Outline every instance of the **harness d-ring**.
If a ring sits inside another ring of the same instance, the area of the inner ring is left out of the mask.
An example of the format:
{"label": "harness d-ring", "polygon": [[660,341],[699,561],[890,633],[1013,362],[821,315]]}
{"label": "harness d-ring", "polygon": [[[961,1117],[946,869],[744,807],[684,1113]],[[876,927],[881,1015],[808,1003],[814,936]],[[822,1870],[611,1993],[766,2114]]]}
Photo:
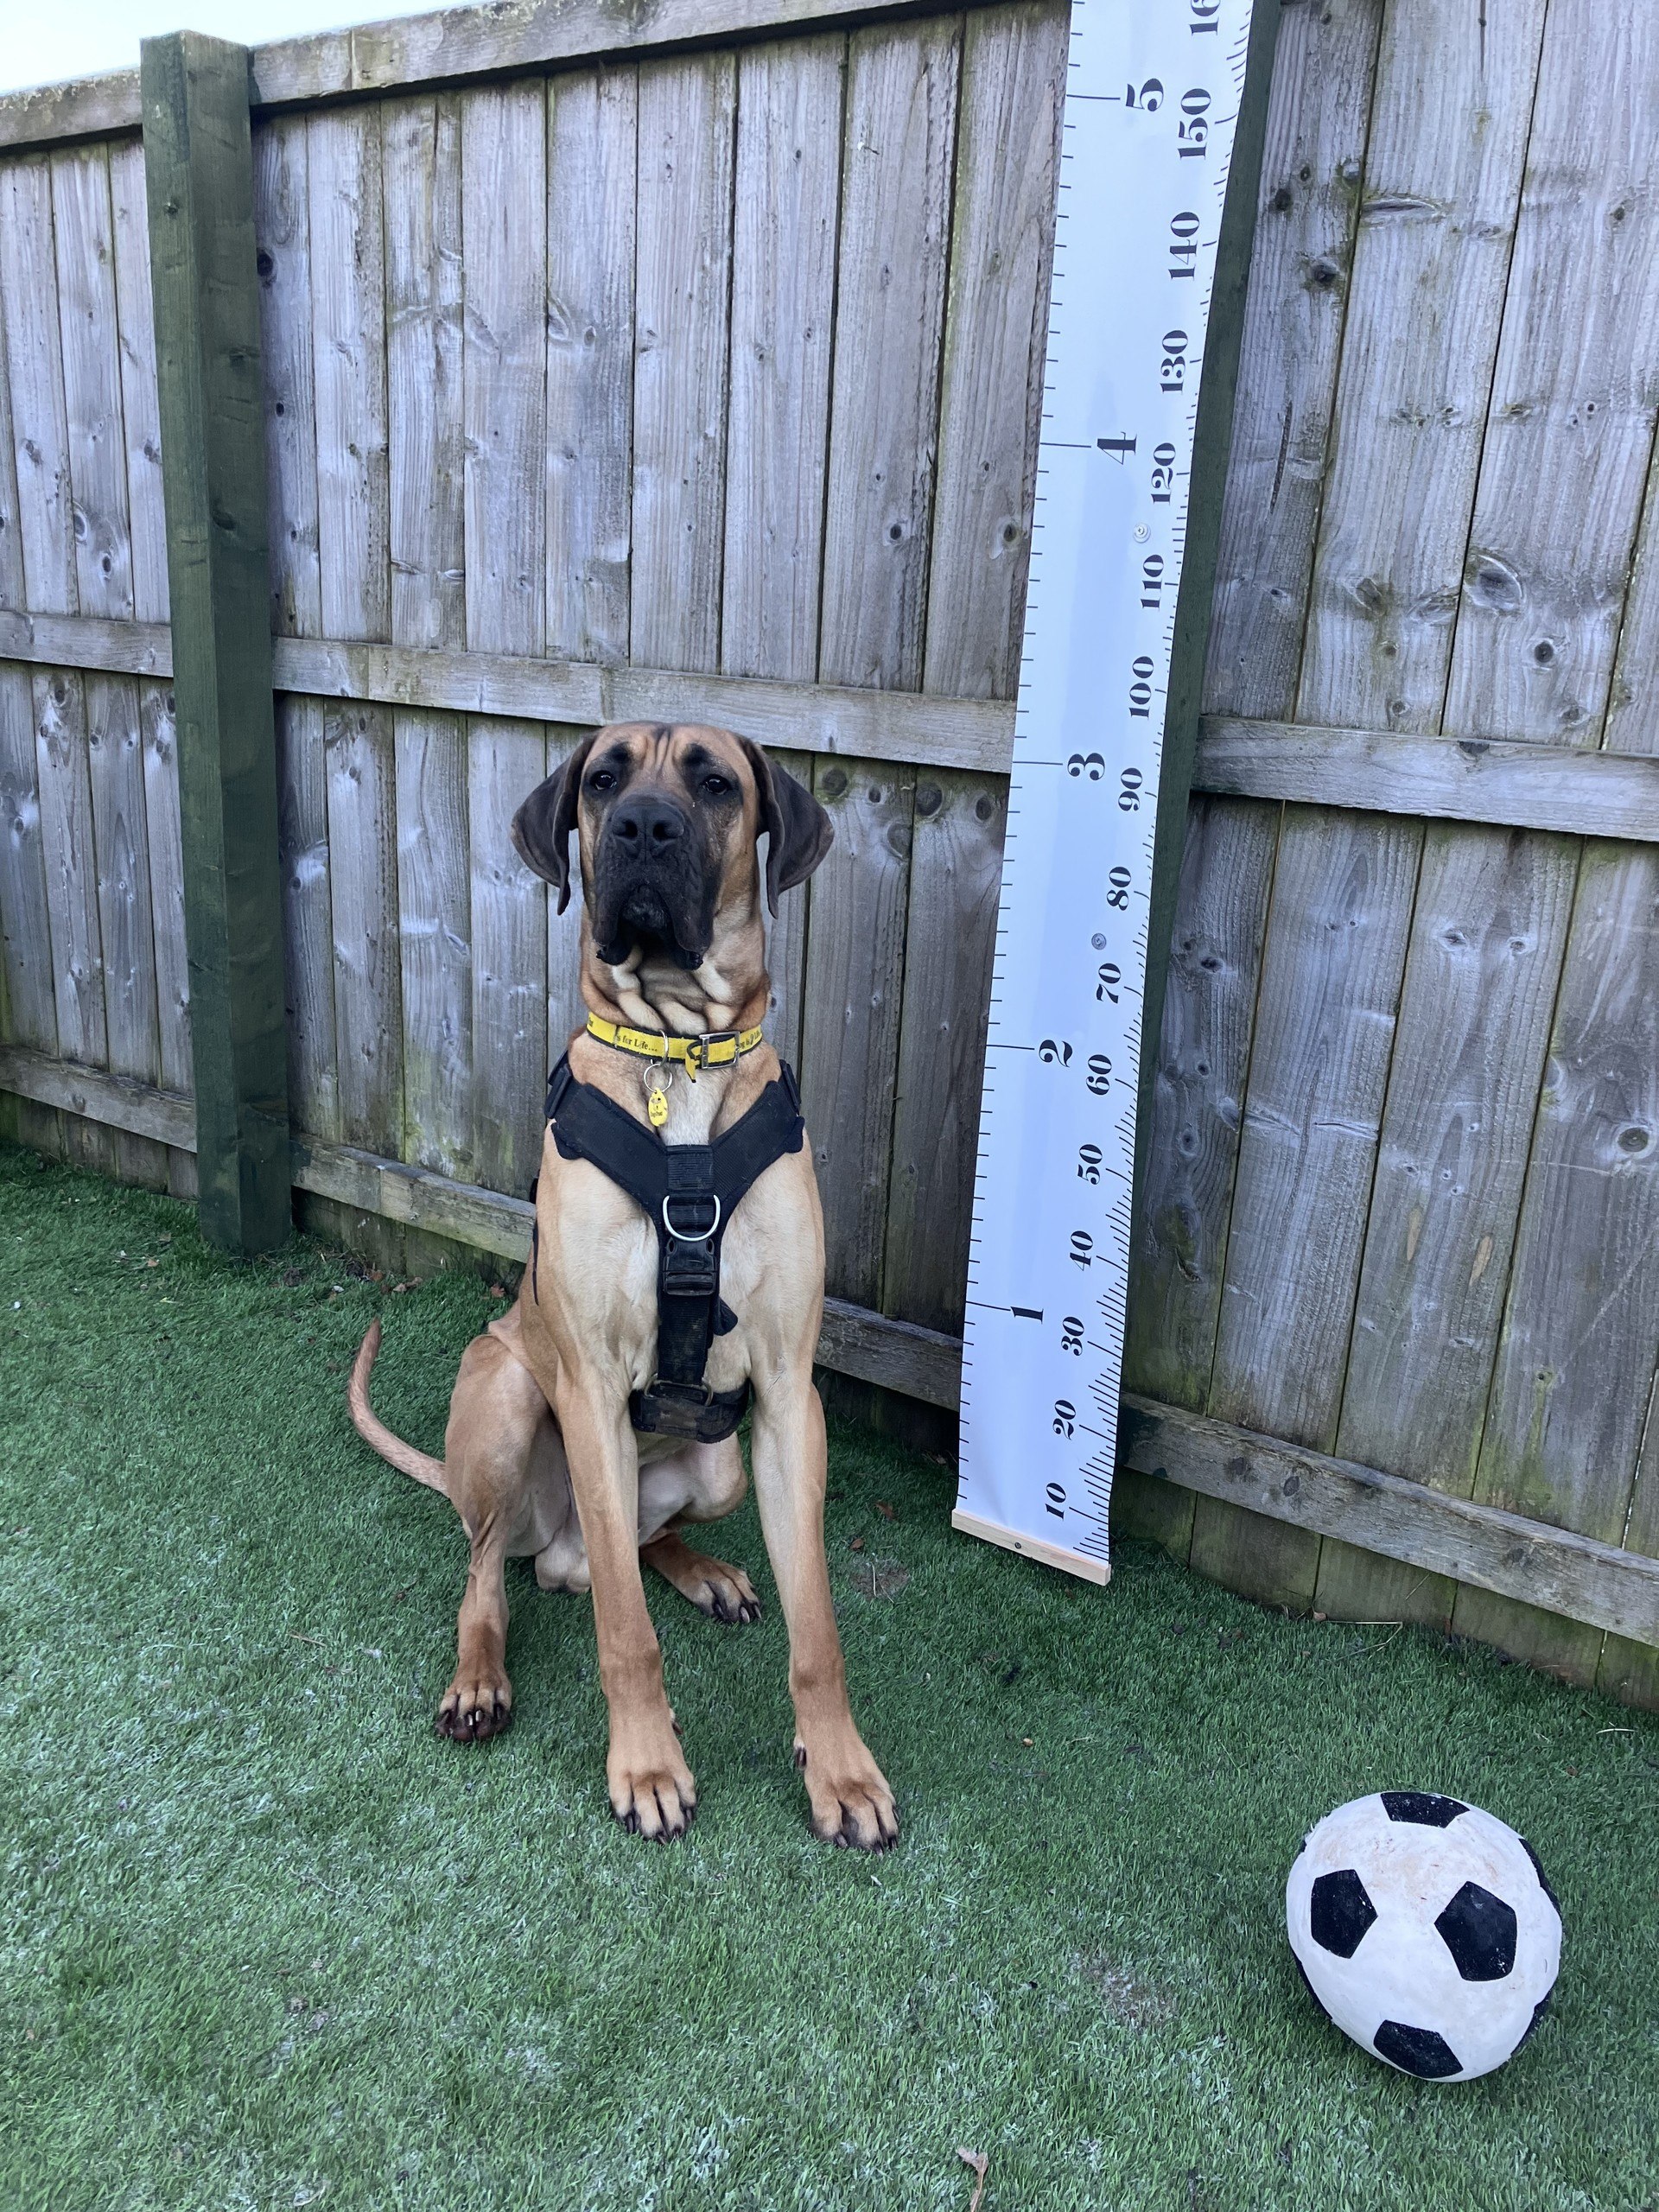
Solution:
{"label": "harness d-ring", "polygon": [[714,1220],[706,1230],[694,1234],[680,1231],[673,1224],[669,1211],[674,1196],[689,1197],[690,1202],[697,1203],[702,1194],[670,1193],[664,1195],[662,1203],[662,1217],[664,1228],[670,1236],[678,1242],[692,1244],[709,1242],[719,1229],[721,1215],[721,1203],[718,1193],[710,1193],[715,1209]]}

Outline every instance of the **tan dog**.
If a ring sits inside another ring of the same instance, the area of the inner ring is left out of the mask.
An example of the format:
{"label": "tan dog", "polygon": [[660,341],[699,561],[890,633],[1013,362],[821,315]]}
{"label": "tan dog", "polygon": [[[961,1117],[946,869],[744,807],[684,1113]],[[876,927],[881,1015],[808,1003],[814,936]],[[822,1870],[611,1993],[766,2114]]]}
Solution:
{"label": "tan dog", "polygon": [[[380,1325],[365,1338],[350,1383],[350,1411],[360,1434],[397,1467],[448,1495],[465,1523],[472,1551],[459,1624],[459,1664],[437,1716],[440,1732],[460,1741],[483,1740],[510,1723],[505,1559],[531,1554],[543,1588],[593,1591],[601,1677],[610,1712],[608,1783],[613,1811],[628,1827],[658,1840],[683,1834],[696,1805],[642,1590],[641,1557],[702,1611],[727,1623],[755,1619],[760,1600],[744,1573],[689,1548],[680,1528],[731,1512],[747,1487],[737,1439],[706,1445],[634,1432],[628,1395],[652,1382],[658,1337],[656,1230],[638,1204],[588,1159],[565,1159],[547,1134],[537,1194],[537,1249],[513,1310],[467,1348],[452,1399],[442,1464],[403,1443],[376,1419],[367,1395]],[[620,725],[601,730],[525,801],[512,827],[521,856],[568,901],[569,832],[578,830],[582,893],[582,988],[590,1011],[643,1031],[694,1037],[759,1026],[769,1001],[757,839],[766,834],[768,900],[811,874],[832,841],[830,820],[803,787],[747,741],[716,728]],[[738,1325],[712,1342],[705,1380],[717,1392],[753,1381],[752,1459],[761,1523],[789,1631],[796,1750],[819,1836],[870,1850],[887,1847],[898,1834],[892,1794],[851,1719],[824,1553],[825,1433],[811,1370],[823,1302],[823,1229],[810,1146],[774,1160],[741,1200],[725,1232],[720,1287]],[[779,1070],[765,1043],[727,1065],[672,1074],[662,1137],[668,1145],[703,1145],[740,1119]],[[569,1046],[571,1073],[645,1122],[648,1077],[661,1089],[661,1071],[580,1032]]]}

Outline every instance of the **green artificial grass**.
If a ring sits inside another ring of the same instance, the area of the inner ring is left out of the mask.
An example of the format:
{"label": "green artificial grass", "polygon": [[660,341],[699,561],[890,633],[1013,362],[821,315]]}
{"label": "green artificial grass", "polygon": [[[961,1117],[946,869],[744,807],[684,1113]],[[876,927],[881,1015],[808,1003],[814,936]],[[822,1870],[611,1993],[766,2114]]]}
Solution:
{"label": "green artificial grass", "polygon": [[[342,1402],[346,1363],[373,1313],[387,1323],[375,1397],[395,1427],[435,1451],[460,1349],[499,1304],[459,1276],[400,1293],[306,1245],[252,1265],[208,1252],[188,1209],[0,1149],[0,2205],[9,2208],[326,2207],[965,2209],[973,2183],[957,2146],[989,2154],[984,2212],[1293,2208],[1649,2208],[1658,2197],[1659,1724],[1432,1637],[1274,1618],[1132,1546],[1105,1593],[950,1534],[947,1471],[851,1429],[832,1438],[829,1544],[856,1714],[901,1801],[902,1844],[874,1861],[812,1841],[792,1770],[782,1620],[721,1630],[657,1583],[649,1593],[702,1802],[690,1839],[664,1849],[623,1834],[608,1816],[589,1604],[537,1592],[526,1561],[510,1570],[517,1726],[484,1748],[438,1741],[430,1718],[448,1675],[466,1549],[448,1505],[381,1464],[350,1432]],[[1313,2012],[1284,1943],[1281,1885],[1304,1830],[1333,1804],[1379,1786],[1432,1787],[1484,1804],[1530,1834],[1563,1897],[1567,1944],[1555,2008],[1511,2067],[1471,2086],[1417,2084],[1361,2054]],[[772,1593],[752,1505],[713,1540]]]}

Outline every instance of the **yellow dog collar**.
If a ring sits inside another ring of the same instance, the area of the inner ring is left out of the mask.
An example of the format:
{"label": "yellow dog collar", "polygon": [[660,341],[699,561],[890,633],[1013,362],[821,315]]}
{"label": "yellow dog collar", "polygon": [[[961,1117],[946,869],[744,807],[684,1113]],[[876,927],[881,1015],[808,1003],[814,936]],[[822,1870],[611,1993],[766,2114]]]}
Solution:
{"label": "yellow dog collar", "polygon": [[698,1037],[687,1038],[633,1029],[589,1013],[587,1033],[613,1048],[645,1059],[683,1065],[693,1081],[702,1068],[731,1065],[763,1042],[763,1030],[758,1026],[748,1030],[709,1033]]}

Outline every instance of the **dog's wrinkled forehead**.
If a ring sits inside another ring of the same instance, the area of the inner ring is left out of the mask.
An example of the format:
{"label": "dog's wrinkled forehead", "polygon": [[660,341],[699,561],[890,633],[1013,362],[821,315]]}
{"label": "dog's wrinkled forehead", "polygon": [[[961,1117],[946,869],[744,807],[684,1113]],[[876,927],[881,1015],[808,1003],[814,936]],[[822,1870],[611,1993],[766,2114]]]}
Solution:
{"label": "dog's wrinkled forehead", "polygon": [[594,738],[582,780],[583,808],[602,812],[607,802],[625,789],[658,791],[693,804],[738,799],[747,806],[755,798],[755,777],[742,744],[733,734],[710,725],[617,724],[601,730]]}

